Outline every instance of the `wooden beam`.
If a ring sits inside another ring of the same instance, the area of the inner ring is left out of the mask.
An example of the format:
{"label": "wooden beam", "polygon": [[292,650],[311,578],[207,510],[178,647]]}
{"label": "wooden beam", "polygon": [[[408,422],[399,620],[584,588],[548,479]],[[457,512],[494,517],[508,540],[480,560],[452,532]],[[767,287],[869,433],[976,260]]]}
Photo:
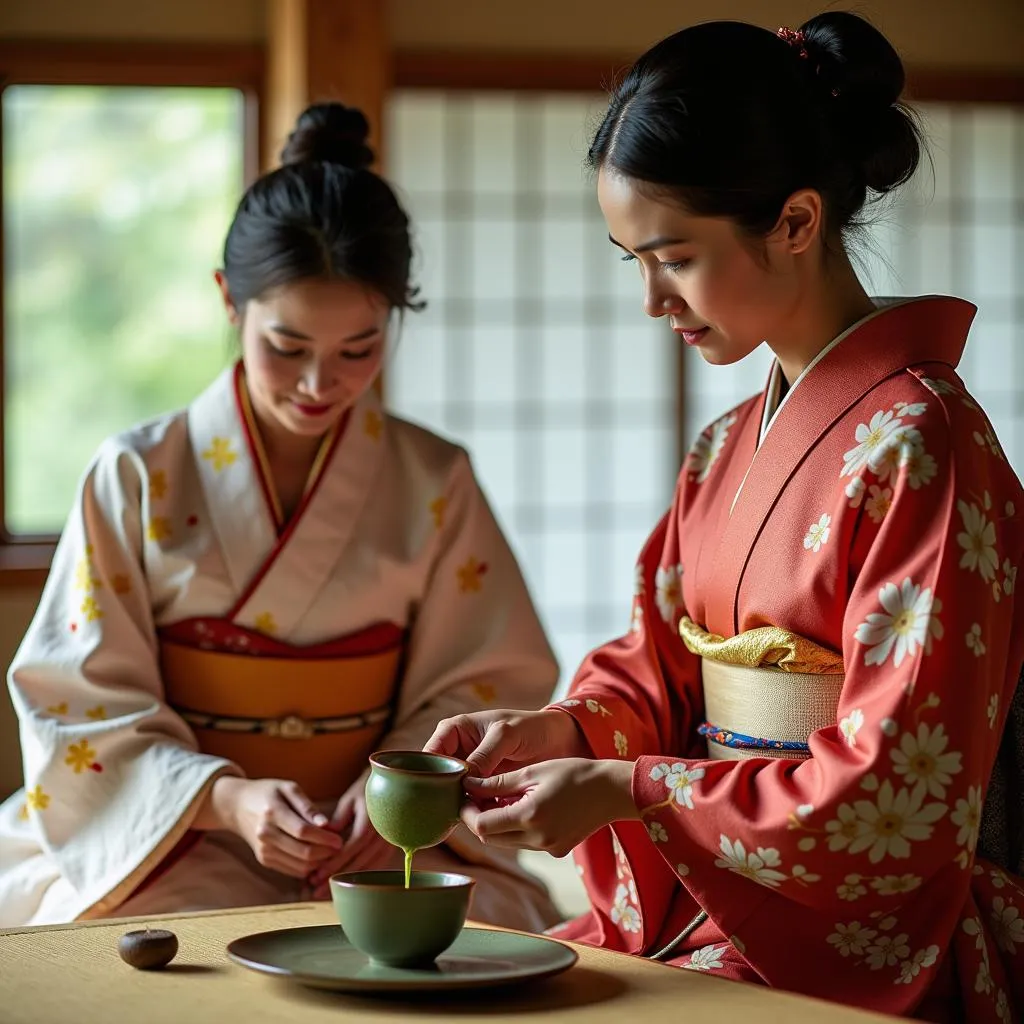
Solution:
{"label": "wooden beam", "polygon": [[496,90],[519,91],[589,92],[605,91],[630,64],[632,58],[619,55],[569,55],[554,53],[503,53],[412,51],[395,52],[393,81],[397,88],[432,88],[457,91]]}
{"label": "wooden beam", "polygon": [[[606,92],[628,69],[636,55],[597,54],[590,56],[549,53],[497,53],[400,50],[394,54],[393,79],[395,87],[463,91],[503,91]],[[1016,70],[997,71],[982,69],[912,66],[907,69],[907,95],[916,101],[1024,104],[1024,72]]]}
{"label": "wooden beam", "polygon": [[264,76],[264,52],[262,46],[242,44],[155,43],[27,40],[0,40],[0,84],[91,85],[233,87],[261,92]]}
{"label": "wooden beam", "polygon": [[361,109],[371,125],[370,143],[382,162],[383,120],[387,94],[392,82],[392,59],[385,0],[268,0],[268,39],[266,104],[267,144],[264,155],[264,167],[276,166],[279,152],[300,111],[309,103],[333,100]]}
{"label": "wooden beam", "polygon": [[[280,150],[303,108],[313,102],[336,101],[361,109],[370,124],[369,143],[377,157],[376,170],[384,167],[384,114],[388,93],[392,85],[392,52],[385,0],[268,0],[268,77],[266,91],[264,170],[278,166]],[[374,383],[379,395],[384,393],[383,373]]]}
{"label": "wooden beam", "polygon": [[337,100],[362,110],[370,123],[370,143],[382,164],[383,125],[384,111],[392,77],[392,59],[386,0],[306,0],[308,7],[308,32],[309,46],[308,89],[310,101]]}
{"label": "wooden beam", "polygon": [[280,151],[299,114],[308,103],[307,76],[307,51],[306,0],[267,0],[267,46],[263,120],[265,128],[262,166],[265,171],[278,165]]}
{"label": "wooden beam", "polygon": [[914,67],[909,67],[907,73],[907,95],[911,101],[965,103],[987,103],[1017,105],[1024,105],[1024,72],[995,72],[984,70]]}

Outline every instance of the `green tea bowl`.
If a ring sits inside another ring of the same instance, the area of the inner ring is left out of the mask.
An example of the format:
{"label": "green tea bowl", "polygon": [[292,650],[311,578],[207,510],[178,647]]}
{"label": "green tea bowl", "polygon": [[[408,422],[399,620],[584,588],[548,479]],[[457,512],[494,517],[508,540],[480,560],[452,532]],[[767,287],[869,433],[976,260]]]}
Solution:
{"label": "green tea bowl", "polygon": [[465,924],[474,878],[457,873],[416,871],[412,872],[410,888],[405,889],[403,871],[364,871],[333,875],[329,880],[335,911],[348,941],[373,963],[398,968],[427,968],[452,945]]}
{"label": "green tea bowl", "polygon": [[460,812],[466,799],[462,783],[470,765],[461,759],[418,751],[389,750],[376,752],[369,757],[371,769],[365,788],[366,809],[371,823],[380,836],[393,845],[405,850],[418,850],[434,846],[444,841],[459,823]]}

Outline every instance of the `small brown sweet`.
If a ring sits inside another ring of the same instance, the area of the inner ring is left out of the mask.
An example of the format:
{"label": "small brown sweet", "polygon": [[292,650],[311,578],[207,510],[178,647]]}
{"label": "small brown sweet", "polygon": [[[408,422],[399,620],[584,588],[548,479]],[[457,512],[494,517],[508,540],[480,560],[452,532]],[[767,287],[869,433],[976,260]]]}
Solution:
{"label": "small brown sweet", "polygon": [[145,970],[160,969],[172,961],[178,950],[178,939],[172,931],[158,929],[146,929],[126,933],[120,937],[118,947],[120,956],[127,963],[136,969]]}

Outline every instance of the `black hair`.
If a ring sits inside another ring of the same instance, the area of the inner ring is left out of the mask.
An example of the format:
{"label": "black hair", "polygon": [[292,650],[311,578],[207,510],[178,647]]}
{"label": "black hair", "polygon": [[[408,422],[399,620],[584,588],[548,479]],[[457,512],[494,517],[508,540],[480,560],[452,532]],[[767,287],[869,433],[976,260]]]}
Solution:
{"label": "black hair", "polygon": [[588,152],[592,169],[606,168],[675,198],[694,215],[730,217],[747,235],[764,237],[776,225],[786,199],[799,188],[814,188],[822,195],[827,236],[833,237],[858,226],[865,203],[889,192],[911,178],[922,156],[923,138],[915,113],[899,101],[906,80],[901,59],[885,37],[864,19],[846,12],[828,12],[812,18],[795,31],[772,32],[743,22],[717,21],[686,28],[659,42],[637,61],[616,88]]}
{"label": "black hair", "polygon": [[351,280],[365,285],[382,295],[393,310],[422,309],[410,280],[412,253],[409,219],[390,186],[370,168],[375,157],[368,144],[368,121],[360,111],[334,102],[312,105],[301,114],[281,153],[281,167],[261,176],[247,189],[238,206],[224,244],[223,267],[231,299],[240,311],[248,301],[289,283],[310,278]]}

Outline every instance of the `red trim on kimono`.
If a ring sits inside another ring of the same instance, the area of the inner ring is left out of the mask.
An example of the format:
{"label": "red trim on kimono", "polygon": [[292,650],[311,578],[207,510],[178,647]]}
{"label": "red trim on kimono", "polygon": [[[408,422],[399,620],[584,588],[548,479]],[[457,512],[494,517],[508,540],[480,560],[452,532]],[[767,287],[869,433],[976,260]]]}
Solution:
{"label": "red trim on kimono", "polygon": [[194,617],[160,627],[158,631],[160,638],[188,647],[225,651],[237,654],[262,655],[294,659],[333,659],[356,658],[393,650],[404,642],[406,629],[392,622],[379,622],[357,632],[334,640],[301,646],[293,645],[219,617]]}
{"label": "red trim on kimono", "polygon": [[236,617],[263,580],[295,532],[316,494],[340,442],[346,432],[351,412],[347,409],[332,433],[326,436],[316,459],[309,482],[299,505],[287,523],[282,526],[279,508],[260,441],[250,427],[249,419],[244,411],[241,390],[245,385],[240,362],[235,375],[235,396],[238,415],[269,512],[278,529],[278,537],[272,550],[226,615],[229,620]]}

